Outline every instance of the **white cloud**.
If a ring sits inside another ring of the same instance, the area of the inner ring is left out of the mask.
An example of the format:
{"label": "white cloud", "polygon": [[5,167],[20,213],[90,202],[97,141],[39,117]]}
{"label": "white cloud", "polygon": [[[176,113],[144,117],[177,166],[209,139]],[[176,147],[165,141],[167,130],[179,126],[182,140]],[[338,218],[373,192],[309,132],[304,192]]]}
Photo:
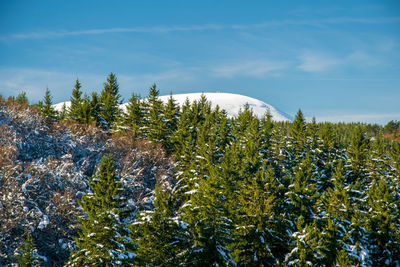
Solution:
{"label": "white cloud", "polygon": [[252,61],[248,61],[238,62],[222,65],[212,69],[213,75],[221,77],[225,77],[230,78],[234,76],[246,76],[259,77],[263,77],[267,74],[269,74],[282,69],[286,68],[287,64],[284,62],[277,62],[262,60],[256,60]]}
{"label": "white cloud", "polygon": [[301,62],[298,68],[304,71],[309,72],[320,72],[325,71],[334,67],[342,63],[342,60],[334,58],[333,57],[317,53],[311,52],[304,52],[299,58]]}
{"label": "white cloud", "polygon": [[72,36],[89,35],[97,35],[115,33],[156,33],[179,32],[205,31],[208,30],[227,30],[225,29],[237,30],[254,29],[263,28],[278,27],[286,25],[304,25],[319,26],[331,24],[343,24],[347,23],[370,24],[379,24],[396,23],[400,21],[400,17],[365,18],[337,17],[322,19],[315,20],[303,19],[291,20],[293,19],[274,21],[269,21],[253,24],[229,24],[231,25],[217,24],[191,25],[185,26],[164,26],[142,27],[131,27],[109,28],[69,31],[65,30],[55,31],[47,31],[23,33],[19,33],[7,35],[0,35],[0,41],[7,42],[13,40],[35,39],[56,38]]}
{"label": "white cloud", "polygon": [[323,53],[306,51],[298,57],[300,61],[298,68],[303,71],[308,72],[322,72],[330,70],[338,67],[339,66],[351,66],[359,68],[369,67],[379,65],[382,60],[376,55],[369,54],[362,51],[355,51],[350,54],[340,57],[336,56],[336,57]]}

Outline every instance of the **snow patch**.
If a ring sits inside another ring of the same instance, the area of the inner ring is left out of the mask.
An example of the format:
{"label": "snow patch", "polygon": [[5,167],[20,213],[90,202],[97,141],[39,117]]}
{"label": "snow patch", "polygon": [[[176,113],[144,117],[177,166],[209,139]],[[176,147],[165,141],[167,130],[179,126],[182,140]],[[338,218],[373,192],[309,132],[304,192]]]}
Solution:
{"label": "snow patch", "polygon": [[50,223],[49,220],[48,216],[46,215],[44,215],[38,226],[39,229],[42,230]]}

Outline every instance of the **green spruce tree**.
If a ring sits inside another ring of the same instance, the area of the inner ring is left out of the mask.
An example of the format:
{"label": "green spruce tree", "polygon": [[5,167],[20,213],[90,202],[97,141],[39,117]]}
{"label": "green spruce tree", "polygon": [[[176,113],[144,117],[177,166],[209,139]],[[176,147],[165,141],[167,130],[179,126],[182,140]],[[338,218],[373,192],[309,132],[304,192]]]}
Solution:
{"label": "green spruce tree", "polygon": [[94,92],[91,94],[90,103],[90,121],[96,124],[97,125],[99,125],[100,118],[101,104],[99,101],[99,98],[96,92]]}
{"label": "green spruce tree", "polygon": [[133,93],[126,107],[126,111],[123,115],[121,124],[126,127],[127,127],[131,130],[132,130],[134,137],[142,137],[140,128],[143,127],[143,118],[144,114],[143,107],[141,102],[142,102],[139,95]]}
{"label": "green spruce tree", "polygon": [[50,92],[48,88],[46,88],[46,92],[44,97],[43,102],[40,108],[40,112],[47,122],[54,122],[56,118],[56,112],[52,106],[52,97]]}
{"label": "green spruce tree", "polygon": [[83,123],[84,119],[83,118],[82,104],[83,104],[81,88],[81,84],[77,78],[74,88],[72,92],[72,95],[70,99],[71,105],[70,104],[69,117],[72,119],[80,123]]}
{"label": "green spruce tree", "polygon": [[304,147],[306,143],[306,122],[303,114],[301,110],[298,110],[298,111],[292,124],[291,131],[290,129],[290,134],[293,139],[293,144],[294,154],[296,158],[301,156],[303,151],[306,149]]}
{"label": "green spruce tree", "polygon": [[138,220],[131,226],[132,230],[132,238],[137,241],[137,257],[142,265],[159,266],[177,266],[184,260],[178,254],[187,247],[184,230],[174,216],[175,211],[173,193],[164,191],[163,190],[160,185],[156,185],[155,194],[154,211],[145,211],[140,214]]}
{"label": "green spruce tree", "polygon": [[165,138],[163,144],[166,151],[170,153],[173,152],[175,146],[174,141],[174,134],[177,128],[180,115],[179,108],[171,93],[169,99],[168,97],[168,101],[164,107],[164,111],[163,112],[164,116],[164,120],[166,128]]}
{"label": "green spruce tree", "polygon": [[95,265],[108,266],[132,264],[135,259],[134,248],[132,243],[129,238],[129,232],[123,222],[127,215],[123,208],[125,203],[121,195],[121,186],[115,173],[115,169],[112,159],[108,156],[104,156],[101,161],[96,175],[91,179],[90,184],[91,192],[83,196],[79,203],[87,216],[80,218],[81,226],[81,231],[76,239],[77,250],[72,251],[69,261],[67,262],[67,266],[84,266]]}
{"label": "green spruce tree", "polygon": [[285,219],[282,215],[283,196],[280,191],[281,184],[276,180],[272,167],[266,168],[262,167],[256,173],[247,176],[242,182],[239,189],[238,202],[240,207],[238,211],[237,223],[235,226],[234,258],[239,265],[258,266],[272,266],[277,265],[284,260],[284,256],[288,252],[289,244],[289,238],[286,232]]}
{"label": "green spruce tree", "polygon": [[159,97],[159,90],[157,90],[156,85],[154,84],[149,90],[149,94],[145,102],[144,125],[143,131],[145,136],[150,140],[157,143],[163,143],[166,137],[166,126],[164,118],[163,109],[163,104]]}
{"label": "green spruce tree", "polygon": [[34,245],[32,237],[30,233],[28,232],[24,241],[21,243],[20,248],[20,252],[17,256],[18,265],[22,267],[27,267],[40,266],[41,263],[43,263],[41,259],[41,258],[38,257],[36,246]]}
{"label": "green spruce tree", "polygon": [[111,73],[107,78],[107,82],[105,83],[99,99],[100,105],[99,119],[98,123],[104,128],[108,130],[108,129],[112,128],[114,123],[117,119],[120,114],[119,106],[121,97],[119,93],[119,86],[115,74]]}
{"label": "green spruce tree", "polygon": [[68,111],[65,103],[64,102],[60,112],[58,113],[57,120],[61,121],[62,120],[66,119],[68,114]]}
{"label": "green spruce tree", "polygon": [[24,91],[20,93],[19,93],[15,99],[15,102],[20,104],[23,105],[28,105],[28,99],[26,95],[26,92]]}
{"label": "green spruce tree", "polygon": [[382,176],[380,180],[373,182],[369,189],[367,194],[369,207],[369,211],[366,222],[366,227],[368,242],[368,247],[373,267],[374,266],[394,266],[400,262],[400,215],[399,211],[400,203],[399,195],[396,191],[396,185]]}

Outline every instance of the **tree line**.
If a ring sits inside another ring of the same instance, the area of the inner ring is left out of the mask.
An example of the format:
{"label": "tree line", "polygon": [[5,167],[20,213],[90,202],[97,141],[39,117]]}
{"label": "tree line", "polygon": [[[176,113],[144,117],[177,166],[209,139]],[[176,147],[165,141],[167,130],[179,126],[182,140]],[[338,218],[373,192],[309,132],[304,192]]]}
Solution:
{"label": "tree line", "polygon": [[[79,203],[87,215],[81,219],[81,231],[76,240],[76,249],[71,252],[67,266],[97,265],[188,266],[304,266],[312,265],[339,266],[395,266],[400,264],[400,143],[394,138],[383,138],[384,127],[359,123],[343,124],[307,122],[299,109],[293,122],[275,122],[268,113],[261,118],[256,117],[249,106],[245,106],[235,118],[228,118],[225,111],[211,105],[204,95],[196,102],[187,101],[179,107],[171,96],[165,105],[158,97],[159,93],[155,85],[150,88],[148,97],[144,99],[133,93],[123,113],[118,107],[121,99],[115,75],[111,73],[100,95],[82,96],[80,83],[77,79],[71,98],[71,107],[58,114],[51,109],[51,97],[48,90],[39,110],[49,122],[59,119],[73,120],[83,125],[95,124],[113,134],[129,133],[138,139],[147,139],[162,145],[167,152],[175,156],[178,162],[175,171],[176,185],[171,191],[157,184],[153,201],[154,210],[126,210],[117,173],[110,156],[104,156],[95,175],[90,179],[91,192],[82,197]],[[136,219],[132,221],[125,220],[133,213]]]}

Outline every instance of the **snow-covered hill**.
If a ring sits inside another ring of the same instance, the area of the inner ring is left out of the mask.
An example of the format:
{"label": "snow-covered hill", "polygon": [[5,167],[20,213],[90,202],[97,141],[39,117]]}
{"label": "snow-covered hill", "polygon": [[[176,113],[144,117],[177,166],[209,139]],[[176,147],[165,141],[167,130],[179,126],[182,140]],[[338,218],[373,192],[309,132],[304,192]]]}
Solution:
{"label": "snow-covered hill", "polygon": [[[196,100],[199,100],[202,94],[206,95],[207,100],[211,102],[213,107],[217,105],[222,109],[224,109],[229,117],[234,117],[238,115],[239,110],[247,104],[250,106],[256,116],[260,117],[269,111],[272,116],[272,119],[276,121],[291,121],[293,117],[281,111],[280,111],[271,105],[257,99],[242,95],[237,94],[225,93],[191,93],[187,94],[176,94],[172,96],[180,106],[186,101],[187,97],[191,103]],[[70,106],[70,102],[68,100],[67,102],[63,102],[53,105],[56,110],[61,111],[64,104],[67,108]],[[159,97],[165,103],[168,101],[169,95]],[[124,111],[127,103],[123,103],[120,107]]]}
{"label": "snow-covered hill", "polygon": [[[229,117],[234,117],[238,115],[239,110],[248,104],[253,111],[256,116],[261,117],[268,111],[271,113],[273,120],[278,121],[288,121],[292,120],[291,116],[277,109],[271,105],[257,99],[242,95],[229,93],[204,93],[207,99],[211,102],[214,107],[217,105],[222,109],[224,109]],[[173,97],[181,106],[186,100],[187,97],[190,102],[200,99],[202,93],[191,93],[189,94],[181,94],[173,95]],[[169,96],[162,96],[159,98],[165,102],[168,100]]]}

